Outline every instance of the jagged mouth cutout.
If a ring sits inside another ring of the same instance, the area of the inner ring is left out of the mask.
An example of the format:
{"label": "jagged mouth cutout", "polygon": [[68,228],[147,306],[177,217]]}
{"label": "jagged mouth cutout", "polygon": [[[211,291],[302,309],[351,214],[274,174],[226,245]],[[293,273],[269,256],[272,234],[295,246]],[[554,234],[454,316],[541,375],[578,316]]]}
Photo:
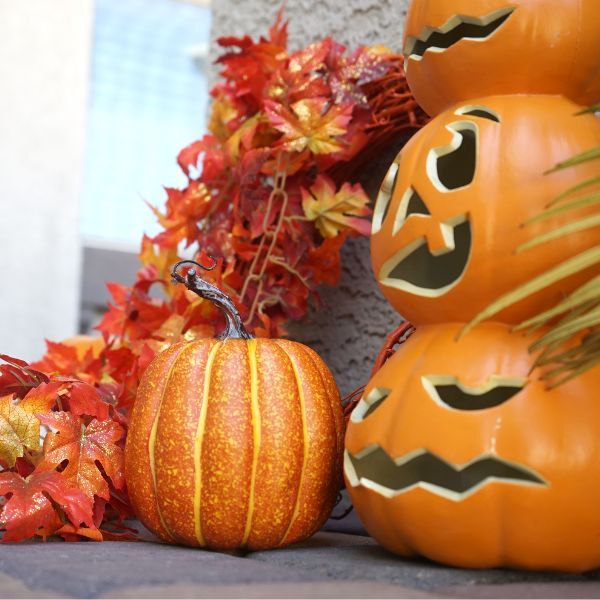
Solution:
{"label": "jagged mouth cutout", "polygon": [[507,20],[514,11],[516,7],[505,7],[482,17],[478,17],[463,15],[454,15],[439,28],[428,26],[423,29],[418,36],[409,36],[405,46],[404,53],[407,64],[409,59],[418,61],[422,60],[426,52],[442,53],[462,40],[479,41],[484,41],[490,38]]}
{"label": "jagged mouth cutout", "polygon": [[[468,265],[472,246],[472,230],[468,215],[464,213],[439,224],[444,244],[438,251],[430,251],[425,238],[420,237],[404,247],[384,263],[379,274],[379,280],[382,285],[426,297],[439,297],[459,283]],[[473,182],[476,170],[478,138],[477,125],[470,121],[458,121],[446,127],[453,134],[449,145],[431,149],[427,157],[426,170],[431,183],[440,192],[446,194],[466,187]],[[415,188],[410,187],[401,199],[394,220],[392,235],[396,235],[409,217],[432,218],[426,202]],[[485,108],[463,107],[463,113],[488,118],[495,113],[485,113]],[[382,217],[380,227],[388,214],[389,199],[379,205],[379,213]],[[472,110],[478,110],[481,114],[475,115]]]}
{"label": "jagged mouth cutout", "polygon": [[455,465],[422,448],[395,459],[391,458],[383,448],[375,443],[354,455],[345,450],[344,461],[344,471],[349,483],[352,487],[362,486],[372,490],[388,498],[392,498],[418,487],[453,501],[462,501],[492,481],[516,485],[535,486],[547,486],[548,484],[540,475],[521,465],[507,461],[491,455],[483,454],[465,464]]}

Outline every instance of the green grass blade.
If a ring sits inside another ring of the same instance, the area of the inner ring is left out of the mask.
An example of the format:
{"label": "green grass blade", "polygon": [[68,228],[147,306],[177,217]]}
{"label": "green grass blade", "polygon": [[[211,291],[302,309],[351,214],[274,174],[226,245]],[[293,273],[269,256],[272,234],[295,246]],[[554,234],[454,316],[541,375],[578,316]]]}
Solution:
{"label": "green grass blade", "polygon": [[579,317],[563,325],[555,327],[542,337],[534,344],[530,347],[533,351],[537,350],[540,346],[556,343],[562,343],[569,339],[575,334],[595,326],[600,325],[600,306],[586,314]]}
{"label": "green grass blade", "polygon": [[535,223],[546,219],[551,218],[569,211],[578,209],[598,203],[600,203],[600,192],[578,198],[562,205],[549,208],[540,214],[533,217],[524,222],[526,225]]}
{"label": "green grass blade", "polygon": [[584,305],[596,301],[600,295],[600,277],[599,275],[576,290],[552,308],[521,323],[514,328],[518,331],[542,326],[552,319],[563,313],[576,310],[580,305]]}
{"label": "green grass blade", "polygon": [[595,113],[600,112],[600,103],[599,103],[583,109],[575,114],[576,116],[591,113]]}
{"label": "green grass blade", "polygon": [[458,335],[459,339],[468,333],[474,326],[501,311],[505,308],[561,280],[596,264],[600,263],[600,245],[599,245],[570,258],[526,283],[505,294],[476,315],[469,323],[464,326]]}
{"label": "green grass blade", "polygon": [[516,248],[515,252],[520,253],[527,250],[542,244],[570,234],[592,228],[600,225],[600,213],[579,220],[573,221],[546,233],[540,235],[522,244]]}
{"label": "green grass blade", "polygon": [[554,167],[543,174],[549,174],[559,170],[571,167],[587,162],[598,159],[600,159],[600,146],[598,146],[574,156],[564,161],[560,162]]}
{"label": "green grass blade", "polygon": [[552,206],[557,203],[563,200],[567,197],[581,190],[586,188],[600,183],[600,176],[595,176],[580,183],[576,185],[571,187],[557,196],[555,199],[550,202],[548,206]]}

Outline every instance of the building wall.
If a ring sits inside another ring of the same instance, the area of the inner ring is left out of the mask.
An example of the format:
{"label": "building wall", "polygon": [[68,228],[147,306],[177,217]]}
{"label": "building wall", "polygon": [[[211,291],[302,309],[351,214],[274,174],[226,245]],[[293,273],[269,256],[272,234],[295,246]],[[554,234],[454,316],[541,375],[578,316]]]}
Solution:
{"label": "building wall", "polygon": [[76,333],[80,281],[79,197],[84,150],[84,138],[92,25],[92,0],[0,0],[0,152],[0,234],[2,253],[0,295],[0,352],[31,360],[40,357],[44,348],[44,337],[56,340]]}
{"label": "building wall", "polygon": [[[323,305],[318,311],[312,310],[303,322],[293,324],[290,328],[293,337],[310,345],[318,351],[327,362],[335,375],[342,393],[346,394],[367,381],[375,358],[386,335],[398,325],[402,318],[387,304],[377,289],[370,264],[368,239],[351,239],[343,250],[343,274],[338,288],[324,287],[321,291]],[[286,3],[285,16],[289,19],[290,45],[294,50],[329,35],[351,48],[363,45],[384,44],[396,51],[400,51],[407,0],[294,0]],[[248,34],[256,37],[266,32],[282,3],[278,0],[218,0],[213,3],[213,20],[212,37]],[[394,155],[392,150],[369,169],[369,176],[362,178],[372,198],[376,195],[377,187]],[[218,46],[211,44],[212,60],[218,55]],[[211,77],[217,77],[214,69]]]}

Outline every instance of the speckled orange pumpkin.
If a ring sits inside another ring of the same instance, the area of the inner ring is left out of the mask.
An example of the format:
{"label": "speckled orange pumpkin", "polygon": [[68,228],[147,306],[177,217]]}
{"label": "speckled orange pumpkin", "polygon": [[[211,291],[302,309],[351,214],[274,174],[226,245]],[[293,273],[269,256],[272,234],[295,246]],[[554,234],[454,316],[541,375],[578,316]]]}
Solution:
{"label": "speckled orange pumpkin", "polygon": [[600,567],[600,444],[600,401],[600,365],[557,388],[547,389],[538,369],[531,371],[534,358],[527,350],[531,340],[498,323],[481,323],[457,342],[461,323],[420,326],[373,377],[350,418],[346,438],[345,476],[351,500],[369,533],[386,548],[403,556],[419,555],[454,566],[481,568],[504,566],[540,570],[583,571]]}
{"label": "speckled orange pumpkin", "polygon": [[209,339],[174,345],[159,355],[149,366],[142,379],[132,414],[126,449],[125,466],[128,489],[136,514],[150,530],[169,542],[218,549],[244,548],[254,550],[283,546],[309,537],[323,525],[332,510],[340,486],[343,443],[343,419],[339,395],[331,373],[316,353],[306,346],[286,340],[229,338],[223,340]]}
{"label": "speckled orange pumpkin", "polygon": [[405,30],[404,54],[408,82],[417,101],[432,117],[457,102],[484,95],[521,93],[536,94],[560,94],[580,104],[588,105],[600,101],[600,2],[596,0],[413,0],[409,8]]}

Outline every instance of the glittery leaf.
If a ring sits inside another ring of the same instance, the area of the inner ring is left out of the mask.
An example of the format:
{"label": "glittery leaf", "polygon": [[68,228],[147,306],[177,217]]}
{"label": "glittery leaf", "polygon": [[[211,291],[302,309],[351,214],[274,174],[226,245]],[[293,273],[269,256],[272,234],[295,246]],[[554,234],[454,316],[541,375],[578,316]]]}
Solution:
{"label": "glittery leaf", "polygon": [[331,179],[325,176],[319,176],[316,182],[310,189],[310,193],[302,188],[302,205],[307,218],[314,221],[323,238],[332,238],[347,230],[366,235],[370,227],[370,222],[362,218],[370,214],[368,206],[369,199],[360,185],[343,184],[336,194],[335,184]]}
{"label": "glittery leaf", "polygon": [[71,523],[77,527],[82,523],[93,529],[92,503],[81,490],[71,486],[65,477],[56,471],[44,472],[36,472],[25,478],[13,472],[0,473],[0,495],[7,497],[10,496],[3,506],[0,516],[0,525],[4,532],[1,542],[11,542],[24,540],[37,534],[50,535],[62,524],[51,501],[60,506]]}
{"label": "glittery leaf", "polygon": [[28,402],[24,401],[17,404],[13,394],[0,397],[0,461],[10,467],[14,466],[16,459],[23,456],[25,447],[35,452],[40,450],[40,422],[34,413],[47,411],[54,402],[47,399],[32,399]]}
{"label": "glittery leaf", "polygon": [[95,419],[86,427],[82,419],[68,412],[53,412],[40,417],[43,424],[58,431],[48,433],[44,441],[44,457],[37,470],[48,470],[60,466],[64,461],[68,461],[62,473],[69,482],[83,491],[92,502],[94,494],[108,501],[110,495],[108,482],[98,467],[98,462],[116,488],[122,488],[124,483],[123,466],[123,450],[117,444],[125,431],[115,422],[110,420],[100,421]]}

